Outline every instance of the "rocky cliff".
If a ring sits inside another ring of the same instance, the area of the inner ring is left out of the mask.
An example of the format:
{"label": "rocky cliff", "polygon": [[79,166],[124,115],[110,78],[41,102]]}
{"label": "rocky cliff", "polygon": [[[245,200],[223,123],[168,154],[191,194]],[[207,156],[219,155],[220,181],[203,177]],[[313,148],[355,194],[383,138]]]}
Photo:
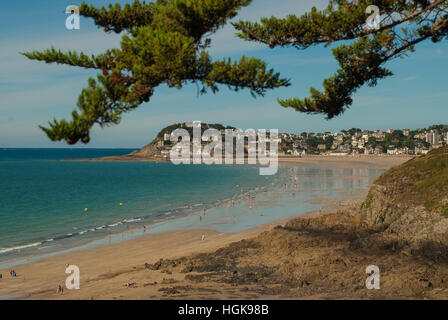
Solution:
{"label": "rocky cliff", "polygon": [[378,178],[374,183],[361,207],[360,213],[363,220],[372,228],[397,235],[406,240],[439,240],[448,241],[448,145],[429,152],[426,156],[415,158],[397,167],[391,169]]}

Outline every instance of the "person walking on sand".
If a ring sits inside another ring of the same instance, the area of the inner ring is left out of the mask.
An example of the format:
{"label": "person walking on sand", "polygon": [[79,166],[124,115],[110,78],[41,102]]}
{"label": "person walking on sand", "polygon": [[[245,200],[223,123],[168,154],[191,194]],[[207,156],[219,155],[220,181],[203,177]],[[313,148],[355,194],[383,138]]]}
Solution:
{"label": "person walking on sand", "polygon": [[58,294],[59,294],[63,295],[63,291],[64,291],[63,287],[60,285],[59,284],[56,292]]}

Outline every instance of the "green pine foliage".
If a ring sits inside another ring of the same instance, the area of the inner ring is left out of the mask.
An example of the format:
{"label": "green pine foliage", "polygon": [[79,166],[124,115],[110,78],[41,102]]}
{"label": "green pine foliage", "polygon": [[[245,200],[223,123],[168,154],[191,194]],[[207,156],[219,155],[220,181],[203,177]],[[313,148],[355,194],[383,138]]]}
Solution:
{"label": "green pine foliage", "polygon": [[[291,15],[283,19],[274,17],[261,19],[259,23],[241,21],[232,25],[239,30],[239,37],[249,41],[261,42],[272,48],[277,46],[292,47],[303,50],[315,45],[322,44],[326,46],[338,42],[344,42],[331,50],[340,67],[335,74],[323,81],[323,92],[311,87],[310,92],[311,96],[303,99],[295,98],[279,100],[281,106],[312,114],[325,114],[329,119],[341,114],[353,103],[352,96],[363,85],[375,86],[379,80],[393,74],[383,66],[388,62],[414,51],[415,45],[426,40],[437,42],[448,39],[448,0],[360,0],[356,1],[338,0],[331,0],[327,8],[321,11],[315,8],[301,16]],[[370,5],[375,5],[381,10],[381,27],[374,30],[365,29],[365,24],[367,16],[366,9]]]}
{"label": "green pine foliage", "polygon": [[81,91],[77,104],[78,110],[73,111],[71,120],[53,120],[48,127],[40,127],[52,141],[65,141],[69,144],[74,144],[80,141],[87,144],[90,140],[90,130],[96,123],[103,127],[119,123],[123,113],[128,112],[149,101],[156,87],[163,84],[179,89],[188,83],[199,83],[201,93],[205,93],[209,90],[214,93],[218,91],[220,85],[224,85],[235,91],[248,88],[253,96],[263,96],[267,90],[289,85],[289,81],[267,67],[266,63],[260,59],[243,57],[238,62],[227,59],[213,62],[207,50],[211,44],[209,36],[220,28],[230,19],[236,16],[239,9],[250,4],[252,0],[159,0],[147,3],[143,1],[135,0],[133,4],[127,4],[122,7],[118,4],[97,8],[85,3],[80,8],[80,15],[93,19],[96,25],[103,28],[105,32],[123,33],[120,48],[110,49],[96,56],[72,51],[64,53],[52,47],[41,52],[34,51],[22,54],[30,59],[99,70],[97,79],[89,78],[87,87]]}

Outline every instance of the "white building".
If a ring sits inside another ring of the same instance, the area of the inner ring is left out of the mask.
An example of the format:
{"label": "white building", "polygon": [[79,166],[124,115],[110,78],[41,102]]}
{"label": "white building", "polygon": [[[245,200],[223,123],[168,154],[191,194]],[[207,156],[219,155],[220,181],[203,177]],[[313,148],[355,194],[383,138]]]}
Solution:
{"label": "white building", "polygon": [[440,136],[439,136],[438,132],[434,131],[432,131],[426,134],[426,142],[431,144],[432,145],[439,144],[439,140]]}

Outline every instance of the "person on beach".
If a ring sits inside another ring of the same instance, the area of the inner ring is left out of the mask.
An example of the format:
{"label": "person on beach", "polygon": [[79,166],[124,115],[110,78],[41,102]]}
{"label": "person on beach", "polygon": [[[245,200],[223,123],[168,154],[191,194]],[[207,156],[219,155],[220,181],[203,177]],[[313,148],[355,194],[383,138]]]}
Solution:
{"label": "person on beach", "polygon": [[56,292],[57,294],[61,294],[62,295],[64,290],[62,286],[60,285],[59,284]]}
{"label": "person on beach", "polygon": [[202,236],[201,240],[204,241],[205,239],[205,235],[203,233]]}
{"label": "person on beach", "polygon": [[200,222],[202,222],[202,218],[203,219],[201,215],[199,216]]}

